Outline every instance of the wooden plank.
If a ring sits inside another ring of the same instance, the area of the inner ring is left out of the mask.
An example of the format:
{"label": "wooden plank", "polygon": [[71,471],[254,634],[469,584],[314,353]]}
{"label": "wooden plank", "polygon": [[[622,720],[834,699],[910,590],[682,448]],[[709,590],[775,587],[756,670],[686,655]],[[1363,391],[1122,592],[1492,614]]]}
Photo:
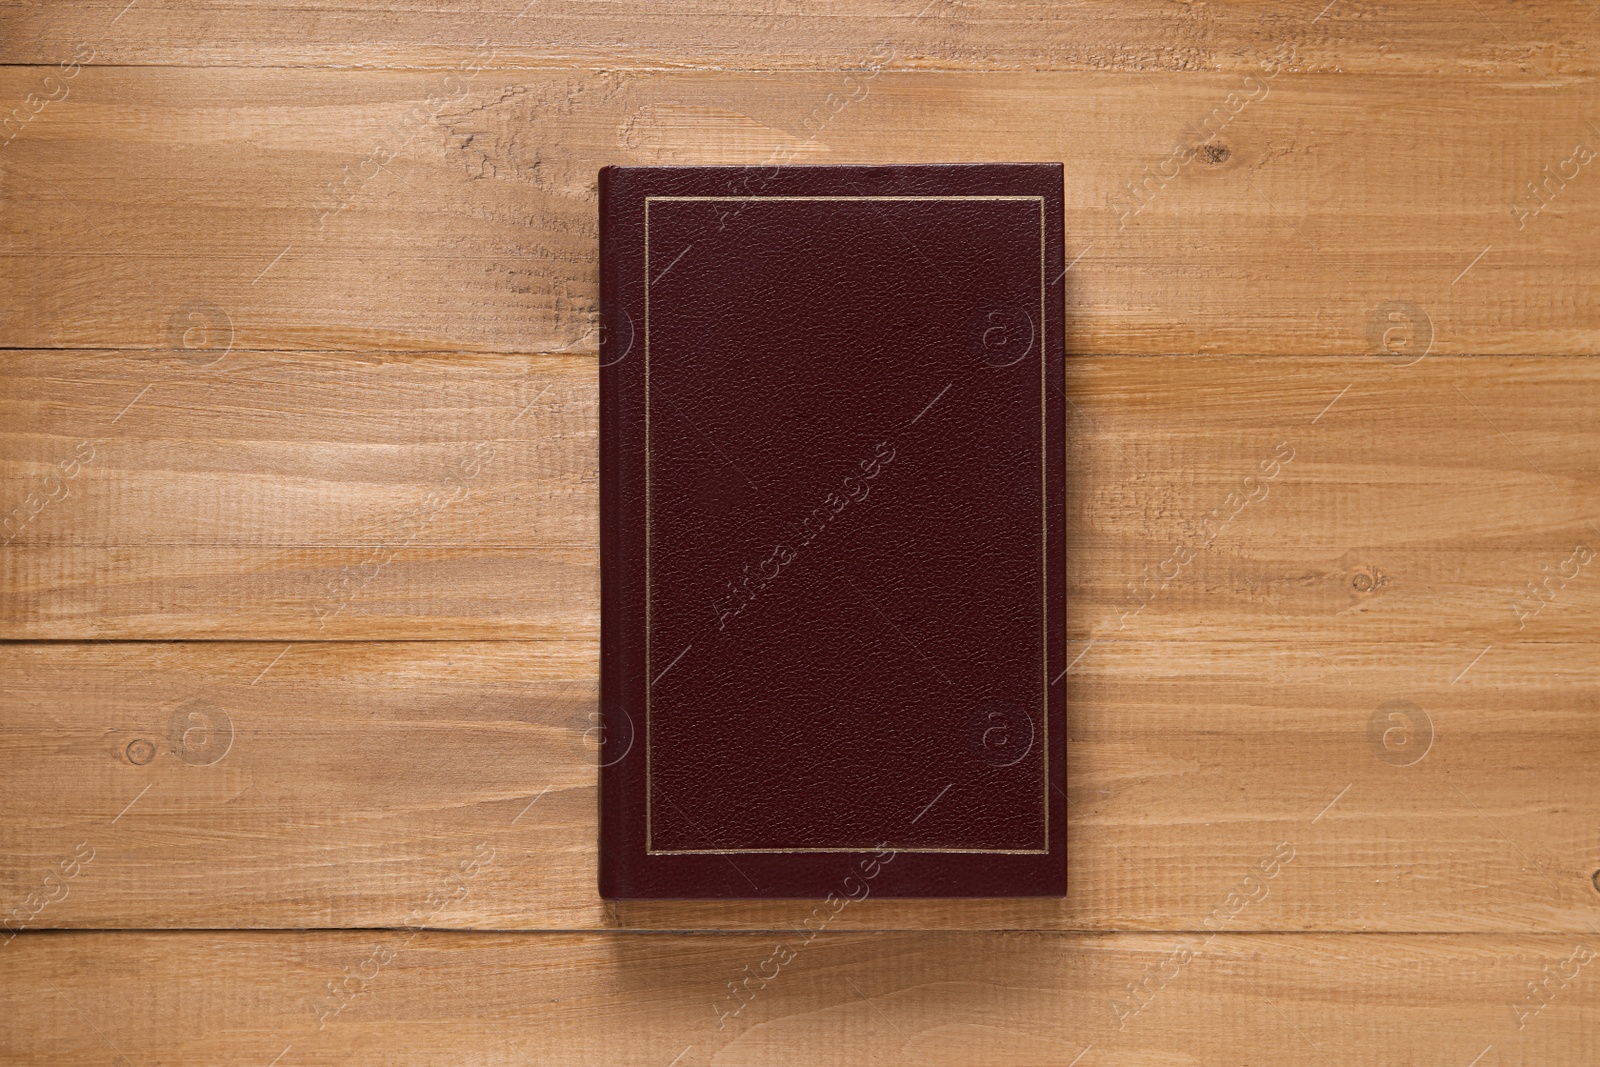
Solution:
{"label": "wooden plank", "polygon": [[[501,355],[398,357],[237,353],[202,371],[157,354],[40,352],[0,356],[0,520],[14,541],[0,550],[0,637],[35,639],[594,639],[598,625],[596,374],[593,358]],[[1429,358],[1408,367],[1376,358],[1076,358],[1069,361],[1069,626],[1074,656],[1093,639],[1265,640],[1305,648],[1338,663],[1341,641],[1441,643],[1454,651],[1453,676],[1484,648],[1530,641],[1585,642],[1600,620],[1587,552],[1600,548],[1600,484],[1591,458],[1600,445],[1590,412],[1600,401],[1600,364],[1570,357]]]}
{"label": "wooden plank", "polygon": [[1173,359],[1149,368],[1137,360],[1069,360],[1069,493],[1073,508],[1068,556],[1071,627],[1075,641],[1121,637],[1273,642],[1320,651],[1335,670],[1342,642],[1418,641],[1456,649],[1452,677],[1484,648],[1585,640],[1600,622],[1593,554],[1600,546],[1600,484],[1592,458],[1600,444],[1592,414],[1600,400],[1600,367],[1582,358],[1428,358],[1409,366],[1380,359]]}
{"label": "wooden plank", "polygon": [[[597,895],[596,645],[547,642],[0,644],[0,885],[0,919],[13,927],[320,927],[417,925],[506,929],[785,929],[809,913],[814,901],[603,903]],[[1111,641],[1088,652],[1069,675],[1070,891],[1064,900],[898,901],[868,894],[836,918],[837,929],[1449,930],[1587,932],[1593,919],[1600,801],[1590,786],[1600,744],[1592,727],[1600,669],[1591,642],[1544,639],[1496,648],[1459,677],[1464,657],[1443,643],[1379,642],[1308,645],[1267,635],[1221,640],[1174,638]],[[475,850],[494,857],[465,894],[438,896],[433,891]],[[843,863],[838,894],[862,893]],[[83,852],[93,861],[69,879],[62,872]]]}
{"label": "wooden plank", "polygon": [[[741,936],[493,934],[350,932],[23,935],[6,947],[0,990],[9,1006],[0,1048],[10,1062],[77,1064],[184,1062],[255,1067],[353,1063],[774,1064],[856,1065],[865,1063],[1095,1065],[1237,1063],[1592,1063],[1596,1036],[1585,1018],[1597,1005],[1594,939],[1526,936],[1190,935],[819,934],[786,931]],[[730,1015],[735,983],[748,983],[743,1011]]]}
{"label": "wooden plank", "polygon": [[1318,0],[1269,11],[1242,0],[1160,11],[1132,3],[1044,6],[1006,0],[964,3],[870,0],[845,7],[812,1],[774,10],[711,0],[608,4],[599,0],[515,0],[461,10],[418,2],[321,0],[244,9],[223,0],[195,0],[178,7],[96,0],[66,5],[10,0],[0,8],[0,63],[54,63],[85,43],[93,45],[97,62],[116,64],[275,66],[443,66],[488,53],[496,64],[593,63],[619,67],[803,68],[862,65],[870,55],[891,49],[892,65],[918,68],[1155,71],[1245,70],[1288,37],[1300,42],[1308,68],[1353,73],[1473,71],[1502,76],[1541,68],[1553,75],[1594,71],[1593,10],[1576,0],[1532,6],[1489,0],[1464,9],[1438,0],[1386,5]]}
{"label": "wooden plank", "polygon": [[303,638],[476,636],[580,639],[597,635],[597,381],[593,357],[291,355],[233,352],[203,368],[162,354],[34,352],[0,356],[0,408],[4,424],[0,568],[7,592],[0,632],[27,636]]}
{"label": "wooden plank", "polygon": [[1600,224],[1600,182],[1593,180],[1595,129],[1582,116],[1594,92],[1589,75],[1439,73],[1364,77],[1292,70],[1285,52],[1248,73],[691,72],[588,70],[429,72],[81,67],[68,83],[51,67],[0,68],[0,100],[37,100],[0,153],[0,291],[13,294],[0,319],[0,346],[210,350],[227,337],[238,348],[594,353],[596,347],[597,169],[604,164],[930,162],[1059,159],[1066,163],[1069,347],[1075,353],[1588,353],[1600,345],[1600,248],[1584,238]]}
{"label": "wooden plank", "polygon": [[[4,671],[4,790],[29,814],[5,821],[4,902],[14,926],[102,924],[125,926],[363,926],[422,921],[410,913],[465,852],[482,843],[497,856],[460,913],[455,899],[429,922],[537,927],[593,927],[604,921],[595,872],[595,642],[323,643],[0,645]],[[14,906],[34,907],[27,894],[82,842],[94,857],[65,897],[32,916],[14,916]]]}

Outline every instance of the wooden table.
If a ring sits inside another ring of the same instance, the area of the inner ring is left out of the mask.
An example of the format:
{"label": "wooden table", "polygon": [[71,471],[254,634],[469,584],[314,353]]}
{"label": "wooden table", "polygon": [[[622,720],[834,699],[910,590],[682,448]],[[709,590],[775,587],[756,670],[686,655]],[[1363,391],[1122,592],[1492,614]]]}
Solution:
{"label": "wooden table", "polygon": [[[401,1064],[1433,1064],[1455,1067],[1596,1062],[1599,1002],[1600,514],[1600,161],[1599,36],[1592,2],[1064,4],[938,0],[747,6],[720,1],[286,2],[11,2],[0,5],[0,639],[0,918],[21,933],[0,944],[0,1058],[8,1063]],[[607,904],[596,896],[597,452],[596,171],[602,164],[1064,160],[1068,206],[1071,892],[1063,901],[852,902],[806,940],[813,902]]]}

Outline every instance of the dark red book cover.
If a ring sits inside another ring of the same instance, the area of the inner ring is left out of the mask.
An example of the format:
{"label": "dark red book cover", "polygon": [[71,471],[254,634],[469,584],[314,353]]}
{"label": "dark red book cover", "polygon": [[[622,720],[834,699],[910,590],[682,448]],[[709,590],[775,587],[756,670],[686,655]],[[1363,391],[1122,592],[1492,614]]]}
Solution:
{"label": "dark red book cover", "polygon": [[601,894],[613,898],[819,897],[869,894],[911,897],[1063,895],[1066,885],[1064,577],[1063,172],[1059,164],[606,168],[600,173],[602,649]]}

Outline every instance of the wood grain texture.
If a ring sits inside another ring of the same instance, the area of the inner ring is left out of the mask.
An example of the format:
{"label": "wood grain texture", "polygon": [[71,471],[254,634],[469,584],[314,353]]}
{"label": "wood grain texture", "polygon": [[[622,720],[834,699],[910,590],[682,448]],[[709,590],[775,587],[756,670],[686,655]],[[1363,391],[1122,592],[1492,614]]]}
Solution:
{"label": "wood grain texture", "polygon": [[808,69],[858,66],[885,43],[893,48],[893,65],[917,69],[1242,72],[1289,36],[1302,40],[1308,69],[1360,74],[1470,71],[1491,76],[1544,71],[1550,74],[1593,73],[1596,40],[1592,6],[1578,0],[1527,5],[1504,0],[1481,0],[1465,9],[1441,0],[1395,4],[1322,0],[1270,7],[1241,0],[1157,9],[1107,2],[1057,5],[998,0],[969,3],[928,0],[742,5],[717,0],[609,3],[602,0],[507,0],[475,5],[442,5],[410,0],[332,0],[243,6],[223,0],[192,0],[180,6],[93,0],[63,6],[40,0],[9,0],[0,6],[0,63],[53,63],[85,41],[96,46],[96,61],[115,65],[393,67],[445,66],[488,49],[499,65],[598,64],[613,68]]}
{"label": "wood grain texture", "polygon": [[1593,412],[1600,401],[1600,365],[1575,357],[1499,359],[1429,357],[1411,365],[1380,359],[1170,359],[1153,368],[1128,359],[1069,360],[1069,608],[1074,640],[1119,638],[1206,639],[1295,647],[1335,672],[1342,646],[1418,642],[1456,649],[1455,677],[1480,650],[1586,640],[1600,621],[1592,555],[1600,545],[1600,478]]}
{"label": "wood grain texture", "polygon": [[[20,938],[3,948],[5,1001],[13,1025],[0,1032],[0,1053],[13,1062],[66,1064],[165,1063],[295,1067],[355,1063],[617,1064],[1054,1065],[1324,1063],[1563,1064],[1593,1062],[1596,1037],[1585,1018],[1597,1008],[1595,948],[1571,937],[1229,935],[819,934],[811,940],[787,930],[742,936],[413,934],[407,931],[278,933],[70,933]],[[718,1020],[746,975],[750,996],[740,1014]],[[1532,1000],[1532,983],[1545,983],[1545,1000]]]}
{"label": "wood grain texture", "polygon": [[240,638],[457,637],[592,639],[598,634],[596,372],[592,357],[292,355],[233,352],[203,365],[161,353],[34,353],[0,354],[0,402],[6,447],[0,462],[1,568],[8,591],[0,634],[35,637],[227,637]]}
{"label": "wood grain texture", "polygon": [[939,162],[1061,159],[1066,166],[1069,350],[1076,353],[1348,354],[1378,352],[1562,354],[1594,351],[1600,338],[1600,251],[1587,237],[1600,221],[1591,76],[1404,74],[1364,77],[1293,71],[1283,51],[1252,73],[687,72],[591,70],[428,72],[83,67],[67,82],[52,68],[0,67],[0,99],[23,99],[53,78],[60,100],[40,103],[1,151],[0,346],[205,349],[227,336],[237,348],[593,353],[596,349],[596,171],[604,164]]}

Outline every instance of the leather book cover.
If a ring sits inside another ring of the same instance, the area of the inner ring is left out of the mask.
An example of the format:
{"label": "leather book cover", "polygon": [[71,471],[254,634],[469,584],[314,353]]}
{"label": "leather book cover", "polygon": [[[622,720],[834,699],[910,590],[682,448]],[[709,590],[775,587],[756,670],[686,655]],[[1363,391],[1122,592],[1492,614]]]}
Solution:
{"label": "leather book cover", "polygon": [[1066,890],[1063,173],[1058,163],[883,166],[609,167],[600,172],[601,310],[601,895],[612,898],[1061,896]]}

